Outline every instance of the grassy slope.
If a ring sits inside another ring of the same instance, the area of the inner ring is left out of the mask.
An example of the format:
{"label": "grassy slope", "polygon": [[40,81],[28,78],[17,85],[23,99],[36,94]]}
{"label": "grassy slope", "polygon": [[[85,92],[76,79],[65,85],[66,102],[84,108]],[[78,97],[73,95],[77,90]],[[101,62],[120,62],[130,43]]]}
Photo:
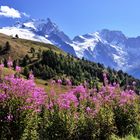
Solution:
{"label": "grassy slope", "polygon": [[0,55],[0,59],[4,58],[8,58],[9,56],[14,59],[22,58],[23,57],[27,54],[31,55],[30,54],[30,48],[32,47],[36,50],[41,49],[42,51],[45,50],[51,49],[56,52],[59,53],[65,54],[65,53],[56,47],[52,45],[38,42],[34,41],[27,40],[23,39],[14,39],[10,36],[7,36],[3,34],[0,34],[0,46],[2,46],[3,47],[7,41],[9,42],[11,46],[11,50],[6,53],[7,54],[2,54]]}
{"label": "grassy slope", "polygon": [[[37,79],[36,77],[35,82],[39,87],[43,87],[47,93],[50,93],[51,90],[54,90],[57,94],[61,94],[66,92],[66,90],[67,92],[69,88],[68,87],[63,85],[59,86],[57,83],[53,85],[55,86],[53,88],[52,85],[51,86],[50,81],[46,81],[41,79]],[[46,84],[47,82],[47,86]]]}
{"label": "grassy slope", "polygon": [[[37,85],[38,86],[44,88],[47,93],[50,93],[51,90],[54,89],[54,91],[58,94],[60,94],[65,92],[69,89],[67,88],[69,87],[61,85],[60,87],[57,83],[56,85],[55,83],[54,88],[52,86],[50,83],[51,83],[49,80],[47,81],[41,79],[35,78],[35,82]],[[14,74],[15,74],[15,71],[11,69],[5,68],[4,69],[2,73],[3,76]],[[21,75],[24,79],[26,77],[22,75]],[[46,84],[47,82],[47,86]]]}

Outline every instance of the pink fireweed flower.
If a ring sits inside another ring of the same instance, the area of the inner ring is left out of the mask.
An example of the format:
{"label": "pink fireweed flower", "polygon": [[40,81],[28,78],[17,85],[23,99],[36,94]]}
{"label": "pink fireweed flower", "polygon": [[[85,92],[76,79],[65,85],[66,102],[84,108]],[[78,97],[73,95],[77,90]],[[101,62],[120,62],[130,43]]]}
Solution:
{"label": "pink fireweed flower", "polygon": [[17,66],[16,67],[16,72],[19,72],[17,73],[21,72],[21,67]]}
{"label": "pink fireweed flower", "polygon": [[58,103],[60,108],[63,109],[70,109],[70,101],[65,98],[60,98],[62,99],[58,99]]}
{"label": "pink fireweed flower", "polygon": [[91,113],[91,111],[92,111],[90,107],[86,107],[86,111],[87,113]]}
{"label": "pink fireweed flower", "polygon": [[55,80],[51,80],[51,85],[53,85],[57,82]]}
{"label": "pink fireweed flower", "polygon": [[9,68],[13,66],[13,65],[12,61],[8,61],[8,63],[7,63]]}
{"label": "pink fireweed flower", "polygon": [[3,101],[5,101],[7,99],[7,95],[3,93],[0,93],[0,102]]}
{"label": "pink fireweed flower", "polygon": [[44,89],[40,88],[35,85],[34,81],[30,80],[26,80],[21,78],[16,78],[12,76],[6,76],[3,81],[3,83],[0,83],[0,88],[2,93],[2,90],[4,94],[1,94],[0,92],[0,101],[1,101],[8,97],[9,98],[14,98],[22,100],[24,102],[24,106],[32,106],[35,110],[39,110],[42,105],[45,105],[47,99],[47,95],[44,91]]}
{"label": "pink fireweed flower", "polygon": [[123,98],[122,98],[119,103],[119,106],[123,106],[126,105],[127,101],[127,99]]}
{"label": "pink fireweed flower", "polygon": [[122,91],[120,97],[120,101],[119,102],[120,106],[123,106],[127,104],[133,104],[133,102],[135,99],[136,94],[135,93],[133,90],[125,90],[127,91]]}
{"label": "pink fireweed flower", "polygon": [[92,100],[94,101],[92,102],[97,102],[98,101],[97,97],[94,96]]}
{"label": "pink fireweed flower", "polygon": [[7,64],[10,69],[13,65],[13,63],[10,57],[9,58]]}
{"label": "pink fireweed flower", "polygon": [[32,70],[29,74],[29,78],[30,80],[34,80],[34,76]]}
{"label": "pink fireweed flower", "polygon": [[58,79],[57,82],[58,84],[62,84],[62,80],[60,79]]}
{"label": "pink fireweed flower", "polygon": [[54,104],[52,101],[50,101],[47,106],[47,109],[51,110],[53,108]]}
{"label": "pink fireweed flower", "polygon": [[116,86],[117,83],[115,82],[114,81],[113,86]]}
{"label": "pink fireweed flower", "polygon": [[106,93],[106,87],[104,86],[102,86],[101,91],[101,93],[104,93],[102,94]]}
{"label": "pink fireweed flower", "polygon": [[104,100],[105,102],[109,102],[110,100],[110,96],[105,96]]}
{"label": "pink fireweed flower", "polygon": [[116,88],[120,88],[120,84],[118,82],[116,85]]}
{"label": "pink fireweed flower", "polygon": [[79,103],[78,102],[77,98],[74,94],[73,96],[73,92],[71,91],[69,92],[68,92],[64,94],[60,94],[57,100],[57,102],[60,108],[67,109],[68,109],[73,105],[75,107],[77,107]]}
{"label": "pink fireweed flower", "polygon": [[95,88],[94,87],[93,92],[97,92],[97,88]]}
{"label": "pink fireweed flower", "polygon": [[66,79],[66,84],[69,86],[73,85],[72,84],[70,79]]}
{"label": "pink fireweed flower", "polygon": [[13,115],[12,114],[8,114],[8,116],[6,118],[7,121],[10,122],[13,120]]}
{"label": "pink fireweed flower", "polygon": [[87,96],[86,89],[81,85],[82,86],[78,86],[72,91],[73,93],[77,98],[82,100],[86,98]]}

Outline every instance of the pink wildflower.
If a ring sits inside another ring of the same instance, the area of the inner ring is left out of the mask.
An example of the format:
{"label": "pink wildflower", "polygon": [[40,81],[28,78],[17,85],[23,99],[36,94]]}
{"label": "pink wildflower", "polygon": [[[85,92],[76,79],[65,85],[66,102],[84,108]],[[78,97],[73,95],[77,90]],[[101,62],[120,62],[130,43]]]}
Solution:
{"label": "pink wildflower", "polygon": [[21,72],[21,67],[17,66],[16,67],[16,72],[19,72],[17,73]]}
{"label": "pink wildflower", "polygon": [[32,70],[29,74],[29,78],[30,80],[34,80],[34,76],[32,72]]}
{"label": "pink wildflower", "polygon": [[13,119],[13,115],[12,114],[8,114],[7,118],[6,118],[8,122],[11,122]]}
{"label": "pink wildflower", "polygon": [[13,63],[10,57],[9,58],[7,64],[10,69],[13,65]]}
{"label": "pink wildflower", "polygon": [[87,113],[90,113],[92,111],[90,107],[87,107],[86,110]]}
{"label": "pink wildflower", "polygon": [[57,82],[58,84],[62,84],[62,80],[60,79],[58,79]]}
{"label": "pink wildflower", "polygon": [[66,79],[66,84],[70,86],[72,85],[71,81],[69,80],[71,79]]}

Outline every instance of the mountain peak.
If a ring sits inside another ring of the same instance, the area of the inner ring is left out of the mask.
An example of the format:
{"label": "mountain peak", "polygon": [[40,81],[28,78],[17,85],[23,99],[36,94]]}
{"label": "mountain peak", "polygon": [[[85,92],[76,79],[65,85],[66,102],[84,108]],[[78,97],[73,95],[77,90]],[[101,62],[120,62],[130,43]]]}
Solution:
{"label": "mountain peak", "polygon": [[49,23],[53,23],[52,22],[50,18],[47,18],[47,22]]}
{"label": "mountain peak", "polygon": [[124,43],[126,41],[126,37],[121,31],[117,31],[113,30],[104,29],[100,31],[100,35],[102,38],[110,43],[114,43],[113,42],[118,44],[119,43]]}
{"label": "mountain peak", "polygon": [[119,36],[124,35],[122,32],[122,31],[115,30],[103,29],[99,32],[102,34],[112,34],[110,33],[118,35]]}

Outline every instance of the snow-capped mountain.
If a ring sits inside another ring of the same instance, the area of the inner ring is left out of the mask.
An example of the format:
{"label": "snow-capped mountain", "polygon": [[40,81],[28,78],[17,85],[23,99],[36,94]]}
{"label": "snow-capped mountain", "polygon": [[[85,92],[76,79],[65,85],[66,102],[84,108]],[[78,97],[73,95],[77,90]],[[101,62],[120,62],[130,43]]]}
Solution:
{"label": "snow-capped mountain", "polygon": [[48,18],[47,20],[40,20],[30,19],[24,22],[15,22],[17,23],[13,25],[15,26],[9,27],[4,27],[0,29],[0,33],[3,33],[7,35],[14,36],[15,36],[17,33],[20,38],[32,40],[41,42],[53,44],[57,46],[61,49],[68,53],[72,54],[72,55],[76,56],[75,52],[72,46],[68,45],[73,42],[71,40],[63,31],[59,30],[58,26],[54,23]]}
{"label": "snow-capped mountain", "polygon": [[73,40],[68,37],[65,33],[58,28],[58,26],[49,19],[45,20],[39,20],[31,19],[24,22],[17,22],[11,27],[4,27],[0,29],[0,33],[5,33],[3,34],[15,36],[17,33],[20,38],[22,38],[32,40],[53,44],[57,46],[64,51],[80,58],[84,57],[86,59],[92,61],[99,62],[105,65],[118,70],[122,70],[129,73],[138,78],[140,78],[140,52],[139,54],[140,48],[140,37],[132,38],[127,37],[120,31],[111,31],[106,29],[92,33],[89,33],[84,35],[76,36]]}
{"label": "snow-capped mountain", "polygon": [[128,54],[124,46],[126,40],[127,40],[126,38],[121,32],[117,31],[111,31],[104,29],[106,30],[104,30],[90,34],[86,34],[82,36],[76,36],[73,40],[73,46],[75,49],[77,56],[81,58],[82,57],[84,57],[89,60],[99,62],[104,64],[104,65],[112,67],[116,69],[120,69],[125,66],[127,65],[127,60]]}
{"label": "snow-capped mountain", "polygon": [[94,33],[82,35],[83,36],[77,36],[73,39],[73,43],[72,45],[74,48],[78,57],[82,58],[83,57],[91,61],[99,62],[105,65],[105,66],[109,66],[118,70],[122,70],[138,78],[140,78],[140,60],[139,62],[140,56],[140,37],[133,38],[129,38],[124,35],[121,31],[112,31],[105,29]]}

